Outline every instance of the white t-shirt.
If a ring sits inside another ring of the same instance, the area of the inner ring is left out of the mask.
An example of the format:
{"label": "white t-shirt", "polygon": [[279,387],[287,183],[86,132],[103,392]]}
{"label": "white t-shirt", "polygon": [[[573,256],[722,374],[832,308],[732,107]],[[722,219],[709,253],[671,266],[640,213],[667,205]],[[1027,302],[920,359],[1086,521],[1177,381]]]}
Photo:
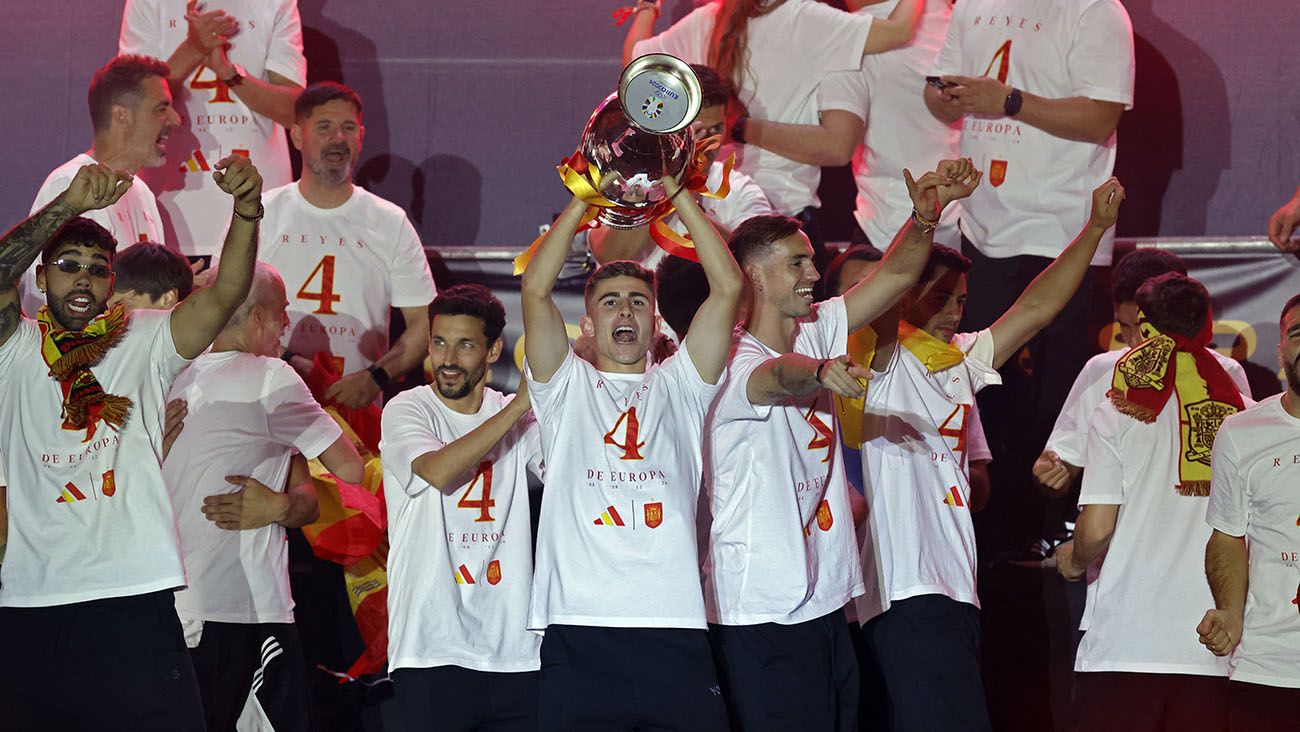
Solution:
{"label": "white t-shirt", "polygon": [[319,406],[297,373],[281,360],[232,351],[204,353],[176,378],[167,400],[185,399],[189,410],[184,427],[163,464],[163,478],[171,494],[182,541],[189,588],[176,594],[176,608],[182,619],[237,623],[293,623],[293,603],[289,583],[285,528],[275,523],[255,530],[228,530],[219,528],[202,513],[203,500],[209,496],[237,492],[243,488],[224,480],[229,475],[249,475],[277,493],[285,490],[294,450],[313,460],[343,434],[338,424]]}
{"label": "white t-shirt", "polygon": [[569,351],[559,369],[546,384],[536,381],[526,363],[527,384],[541,432],[547,475],[537,539],[534,581],[528,628],[541,631],[552,623],[607,627],[706,628],[696,541],[696,513],[702,470],[703,422],[718,387],[702,380],[685,344],[675,355],[642,374],[603,373]]}
{"label": "white t-shirt", "polygon": [[863,478],[869,513],[863,534],[861,560],[866,592],[857,602],[858,620],[863,623],[888,610],[894,601],[933,593],[979,607],[976,589],[976,546],[970,506],[968,435],[976,392],[1002,381],[991,365],[996,349],[991,331],[955,334],[952,344],[968,355],[961,364],[930,375],[923,363],[900,343],[884,372],[878,372],[868,389],[863,422]]}
{"label": "white t-shirt", "polygon": [[541,638],[526,628],[533,567],[527,470],[541,459],[538,429],[528,414],[486,455],[471,480],[444,494],[411,471],[412,460],[461,438],[501,411],[512,398],[488,388],[478,413],[466,416],[447,407],[428,385],[404,391],[384,407],[382,452],[389,520],[389,670],[453,665],[485,672],[538,671]]}
{"label": "white t-shirt", "polygon": [[[958,157],[959,124],[944,125],[931,114],[924,101],[925,76],[944,42],[952,9],[950,0],[927,0],[921,24],[911,43],[897,50],[864,56],[861,69],[830,74],[824,79],[818,92],[820,109],[849,111],[867,122],[864,140],[854,155],[853,167],[858,193],[854,217],[865,234],[877,246],[884,249],[911,214],[913,205],[901,172],[906,168],[915,176],[934,169],[940,160]],[[934,242],[960,249],[960,238],[957,228],[960,205],[946,207],[934,235]],[[899,0],[888,0],[861,8],[858,13],[885,19],[895,9]]]}
{"label": "white t-shirt", "polygon": [[[710,465],[706,479],[712,518],[708,556],[704,563],[706,603],[710,622],[727,625],[794,624],[839,611],[864,589],[856,558],[856,541],[832,397],[827,390],[776,405],[752,405],[747,394],[747,383],[758,366],[779,355],[744,330],[738,330],[728,376],[710,415],[705,450]],[[812,358],[832,358],[846,353],[848,316],[842,296],[815,305],[812,315],[798,320],[793,351]]]}
{"label": "white t-shirt", "polygon": [[0,573],[0,607],[40,607],[147,593],[185,585],[174,513],[161,474],[163,399],[175,375],[190,363],[175,352],[168,311],[136,310],[131,314],[127,333],[92,371],[106,393],[128,397],[134,402],[125,425],[119,430],[100,420],[92,440],[86,441],[86,430],[62,430],[62,391],[40,354],[41,336],[37,322],[23,318],[10,338],[0,349],[0,434],[6,435],[4,452],[9,520],[8,549]]}
{"label": "white t-shirt", "polygon": [[[1082,97],[1132,106],[1135,68],[1131,22],[1119,0],[960,0],[954,10],[945,45],[932,68],[931,75],[992,76],[1026,92],[1051,99]],[[1014,118],[968,114],[963,118],[960,151],[986,173],[982,184],[963,204],[961,229],[983,254],[997,258],[1030,255],[1055,258],[1083,227],[1091,211],[1091,191],[1112,174],[1115,157],[1115,135],[1102,145],[1059,138]],[[1114,232],[1106,232],[1091,263],[1110,265]]]}
{"label": "white t-shirt", "polygon": [[[288,144],[281,124],[252,111],[238,96],[218,80],[212,70],[201,65],[180,85],[173,85],[176,107],[184,125],[170,135],[166,164],[141,172],[155,189],[168,212],[176,244],[185,255],[218,255],[231,211],[229,195],[221,192],[212,177],[212,166],[230,154],[245,154],[254,162],[263,178],[265,191],[292,181]],[[249,77],[268,82],[271,71],[301,86],[306,84],[306,68],[297,0],[208,0],[201,5],[204,11],[222,9],[239,21],[239,32],[230,39],[229,62],[242,66]],[[166,61],[187,36],[186,3],[172,0],[126,0],[119,42],[119,53],[152,56]]]}
{"label": "white t-shirt", "polygon": [[1285,411],[1279,394],[1227,419],[1218,433],[1214,447],[1211,492],[1206,520],[1211,527],[1232,536],[1246,536],[1249,549],[1249,582],[1241,641],[1231,657],[1233,681],[1300,689],[1300,536],[1300,421]]}
{"label": "white t-shirt", "polygon": [[[852,15],[812,0],[788,0],[769,13],[749,20],[747,31],[748,63],[738,95],[753,118],[783,123],[818,125],[817,85],[828,72],[859,69],[872,18],[867,15]],[[792,216],[807,207],[820,205],[816,193],[820,178],[819,166],[796,162],[752,145],[745,145],[740,162],[741,169],[757,181],[777,212]],[[689,63],[708,64],[710,39],[720,4],[712,3],[700,7],[657,36],[635,44],[634,57],[654,53],[669,53]]]}
{"label": "white t-shirt", "polygon": [[[772,214],[773,210],[761,187],[749,176],[733,168],[728,177],[730,188],[729,195],[722,199],[700,196],[700,206],[710,218],[729,230],[733,230],[746,220],[754,216]],[[716,191],[721,184],[724,165],[715,161],[710,167],[706,183],[708,190]],[[641,264],[654,271],[665,256],[669,256],[663,248],[656,246]],[[671,229],[684,236],[689,232],[676,214],[665,220]]]}
{"label": "white t-shirt", "polygon": [[418,235],[402,208],[357,186],[346,203],[331,209],[321,209],[306,201],[295,182],[266,193],[263,199],[266,213],[260,229],[259,259],[273,266],[285,281],[291,323],[287,338],[287,349],[308,357],[325,350],[341,361],[339,372],[352,373],[368,367],[389,350],[389,308],[425,307],[435,298],[435,285]]}
{"label": "white t-shirt", "polygon": [[1153,423],[1147,424],[1121,414],[1108,400],[1098,406],[1091,417],[1079,505],[1119,505],[1118,520],[1098,576],[1091,586],[1082,626],[1086,629],[1077,651],[1076,672],[1130,672],[1227,676],[1227,661],[1208,652],[1198,641],[1194,630],[1208,607],[1214,607],[1204,570],[1204,549],[1211,532],[1204,519],[1208,498],[1179,494],[1180,404],[1172,395]]}
{"label": "white t-shirt", "polygon": [[[1044,449],[1056,452],[1063,461],[1077,467],[1084,467],[1084,457],[1089,428],[1089,420],[1098,406],[1107,401],[1106,395],[1111,387],[1115,364],[1129,349],[1104,352],[1091,358],[1084,366],[1074,382]],[[1242,394],[1250,395],[1249,385],[1244,370],[1238,362],[1210,349],[1212,353]]]}
{"label": "white t-shirt", "polygon": [[[137,176],[123,197],[107,208],[85,212],[80,216],[96,222],[109,231],[117,242],[117,254],[139,242],[147,240],[164,245],[162,225],[155,196],[143,179]],[[57,168],[48,175],[35,197],[30,213],[36,213],[65,191],[81,167],[98,162],[88,154],[82,153]],[[37,263],[33,263],[20,282],[23,310],[33,317],[39,308],[46,304],[44,295],[37,290],[35,276]]]}

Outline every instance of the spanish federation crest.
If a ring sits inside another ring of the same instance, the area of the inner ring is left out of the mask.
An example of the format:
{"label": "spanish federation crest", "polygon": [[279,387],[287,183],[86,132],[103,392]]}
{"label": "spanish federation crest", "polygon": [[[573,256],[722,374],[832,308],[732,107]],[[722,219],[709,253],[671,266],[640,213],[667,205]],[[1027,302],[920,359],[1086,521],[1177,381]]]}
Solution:
{"label": "spanish federation crest", "polygon": [[1207,466],[1211,465],[1211,454],[1216,434],[1225,419],[1238,411],[1233,405],[1208,399],[1184,405],[1188,435],[1184,458],[1190,462],[1197,462]]}
{"label": "spanish federation crest", "polygon": [[1161,389],[1165,375],[1172,354],[1175,349],[1175,341],[1167,336],[1161,335],[1152,338],[1138,345],[1117,363],[1117,367],[1129,388],[1152,389]]}
{"label": "spanish federation crest", "polygon": [[644,504],[644,512],[645,524],[648,528],[653,529],[661,525],[663,518],[662,502],[654,502]]}
{"label": "spanish federation crest", "polygon": [[827,500],[822,500],[818,507],[816,515],[818,527],[823,531],[829,531],[833,524],[834,520],[831,509]]}
{"label": "spanish federation crest", "polygon": [[488,564],[486,574],[487,580],[490,585],[497,585],[501,580],[501,570],[499,560],[493,560]]}

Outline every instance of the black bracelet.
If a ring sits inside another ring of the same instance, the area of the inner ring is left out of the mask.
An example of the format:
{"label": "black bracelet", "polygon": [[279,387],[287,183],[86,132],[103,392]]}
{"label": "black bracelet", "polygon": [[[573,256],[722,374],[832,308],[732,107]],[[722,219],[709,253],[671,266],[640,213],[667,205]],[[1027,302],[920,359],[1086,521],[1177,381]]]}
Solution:
{"label": "black bracelet", "polygon": [[297,354],[289,350],[285,350],[282,354],[281,359],[292,366],[293,359]]}
{"label": "black bracelet", "polygon": [[379,388],[383,389],[388,385],[390,377],[386,371],[377,365],[370,365],[366,370]]}
{"label": "black bracelet", "polygon": [[264,217],[265,211],[264,207],[259,200],[257,213],[251,217],[245,215],[240,212],[236,206],[233,210],[234,215],[245,222],[254,223],[259,222]]}
{"label": "black bracelet", "polygon": [[825,386],[822,373],[823,368],[834,359],[823,359],[815,370],[815,376],[818,384],[824,387]]}

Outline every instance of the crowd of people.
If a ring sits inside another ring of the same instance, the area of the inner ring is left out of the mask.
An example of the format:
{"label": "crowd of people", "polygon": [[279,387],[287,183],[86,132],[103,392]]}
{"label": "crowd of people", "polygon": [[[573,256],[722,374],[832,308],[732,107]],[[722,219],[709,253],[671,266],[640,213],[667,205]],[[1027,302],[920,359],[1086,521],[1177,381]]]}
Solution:
{"label": "crowd of people", "polygon": [[[1172,253],[1139,249],[1116,261],[1108,276],[1123,349],[1091,357],[1091,281],[1112,264],[1113,232],[1126,192],[1112,173],[1119,117],[1134,103],[1132,27],[1119,0],[849,0],[847,12],[813,0],[712,0],[656,34],[661,4],[643,0],[630,7],[623,59],[668,52],[691,64],[703,91],[692,134],[738,156],[734,169],[709,145],[700,170],[714,199],[665,178],[676,211],[668,225],[691,239],[693,259],[667,255],[646,227],[585,232],[593,260],[576,339],[556,302],[557,279],[589,216],[589,202],[576,194],[541,239],[520,280],[525,372],[514,395],[488,385],[505,346],[506,307],[483,284],[435,282],[418,235],[403,209],[352,183],[365,134],[362,96],[335,81],[308,84],[296,0],[126,0],[118,54],[95,73],[88,89],[91,145],[39,185],[30,216],[0,238],[0,644],[0,728],[16,730],[310,730],[310,642],[298,629],[290,578],[288,536],[320,519],[320,477],[362,495],[375,474],[365,444],[378,451],[387,536],[387,665],[396,725],[409,730],[990,731],[983,679],[974,515],[990,500],[1037,502],[1052,525],[1076,522],[1045,563],[1087,586],[1071,719],[1075,730],[1290,730],[1300,701],[1300,517],[1300,294],[1280,306],[1282,394],[1254,402],[1240,365],[1212,350],[1211,296]],[[857,185],[856,236],[839,252],[820,235],[819,169],[852,161]],[[1300,191],[1269,220],[1269,238],[1286,252],[1300,218]],[[302,176],[292,181],[288,142],[302,154]],[[405,322],[392,338],[390,310]]]}

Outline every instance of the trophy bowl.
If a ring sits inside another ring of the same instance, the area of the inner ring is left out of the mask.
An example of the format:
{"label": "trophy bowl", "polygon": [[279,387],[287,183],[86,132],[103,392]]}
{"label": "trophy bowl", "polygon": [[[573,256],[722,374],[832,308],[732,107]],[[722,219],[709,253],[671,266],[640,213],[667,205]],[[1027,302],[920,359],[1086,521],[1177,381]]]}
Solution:
{"label": "trophy bowl", "polygon": [[668,177],[681,184],[694,161],[695,141],[689,126],[699,111],[701,95],[699,82],[687,64],[672,56],[653,54],[636,59],[624,69],[618,91],[608,96],[593,113],[582,135],[579,150],[591,168],[587,175],[603,196],[616,206],[600,208],[599,221],[612,228],[627,229],[643,226],[653,220],[667,196],[662,181]]}

